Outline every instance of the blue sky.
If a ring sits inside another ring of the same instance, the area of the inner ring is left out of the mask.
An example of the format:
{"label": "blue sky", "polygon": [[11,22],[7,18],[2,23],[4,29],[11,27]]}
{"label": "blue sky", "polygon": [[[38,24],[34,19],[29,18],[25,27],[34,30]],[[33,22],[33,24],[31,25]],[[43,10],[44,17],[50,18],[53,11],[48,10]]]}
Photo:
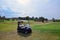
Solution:
{"label": "blue sky", "polygon": [[53,18],[60,19],[60,0],[0,0],[0,14],[1,16],[12,17],[16,17],[23,16],[21,17],[30,16],[32,17],[33,16],[38,17],[42,16],[49,19]]}

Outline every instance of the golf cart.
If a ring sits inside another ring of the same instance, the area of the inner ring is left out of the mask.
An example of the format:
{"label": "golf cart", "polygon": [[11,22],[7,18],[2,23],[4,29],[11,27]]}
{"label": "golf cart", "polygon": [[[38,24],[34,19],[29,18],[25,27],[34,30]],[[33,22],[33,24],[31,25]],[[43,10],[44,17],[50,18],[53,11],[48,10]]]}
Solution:
{"label": "golf cart", "polygon": [[24,24],[23,26],[23,21],[18,21],[18,26],[17,30],[19,33],[28,34],[32,33],[32,31],[29,24]]}

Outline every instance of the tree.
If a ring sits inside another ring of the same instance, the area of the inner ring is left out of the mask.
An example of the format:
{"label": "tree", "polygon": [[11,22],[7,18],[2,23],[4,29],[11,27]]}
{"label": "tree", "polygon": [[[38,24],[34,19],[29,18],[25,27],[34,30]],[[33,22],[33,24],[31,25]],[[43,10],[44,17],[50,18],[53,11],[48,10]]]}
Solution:
{"label": "tree", "polygon": [[31,18],[28,16],[26,16],[26,20],[29,20]]}
{"label": "tree", "polygon": [[0,15],[0,19],[1,21],[1,17]]}
{"label": "tree", "polygon": [[0,23],[1,21],[1,15],[0,17]]}
{"label": "tree", "polygon": [[5,18],[5,16],[1,17],[0,15],[0,22],[4,22]]}
{"label": "tree", "polygon": [[23,18],[19,17],[17,18],[21,20]]}
{"label": "tree", "polygon": [[37,16],[34,20],[34,21],[38,21],[38,17]]}
{"label": "tree", "polygon": [[5,16],[3,16],[3,20],[5,20]]}
{"label": "tree", "polygon": [[44,17],[39,17],[39,21],[44,22]]}
{"label": "tree", "polygon": [[48,19],[47,18],[43,19],[47,22],[48,22]]}
{"label": "tree", "polygon": [[33,20],[34,20],[34,16],[30,19]]}
{"label": "tree", "polygon": [[5,16],[3,16],[3,22],[5,20]]}
{"label": "tree", "polygon": [[55,22],[55,18],[52,18],[52,21]]}

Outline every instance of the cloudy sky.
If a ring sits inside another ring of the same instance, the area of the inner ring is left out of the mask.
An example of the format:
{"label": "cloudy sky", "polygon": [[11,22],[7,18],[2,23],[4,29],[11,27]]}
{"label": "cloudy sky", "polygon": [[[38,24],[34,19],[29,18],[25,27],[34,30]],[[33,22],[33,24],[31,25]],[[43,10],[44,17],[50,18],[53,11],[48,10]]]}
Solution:
{"label": "cloudy sky", "polygon": [[60,19],[60,0],[0,0],[0,14],[1,16],[12,17],[16,17],[23,16],[21,17],[28,16],[32,16],[30,17],[35,16],[36,17],[43,16],[43,17],[51,19],[52,18]]}

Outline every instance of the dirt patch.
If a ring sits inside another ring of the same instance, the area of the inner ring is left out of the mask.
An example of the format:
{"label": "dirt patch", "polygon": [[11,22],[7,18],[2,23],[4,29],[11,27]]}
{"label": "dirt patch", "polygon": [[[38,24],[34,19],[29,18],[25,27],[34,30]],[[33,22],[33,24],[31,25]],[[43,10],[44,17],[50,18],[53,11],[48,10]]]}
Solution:
{"label": "dirt patch", "polygon": [[58,37],[50,34],[48,33],[46,33],[34,32],[29,36],[25,37],[20,35],[18,35],[17,31],[14,31],[10,32],[0,32],[0,40],[57,40]]}

